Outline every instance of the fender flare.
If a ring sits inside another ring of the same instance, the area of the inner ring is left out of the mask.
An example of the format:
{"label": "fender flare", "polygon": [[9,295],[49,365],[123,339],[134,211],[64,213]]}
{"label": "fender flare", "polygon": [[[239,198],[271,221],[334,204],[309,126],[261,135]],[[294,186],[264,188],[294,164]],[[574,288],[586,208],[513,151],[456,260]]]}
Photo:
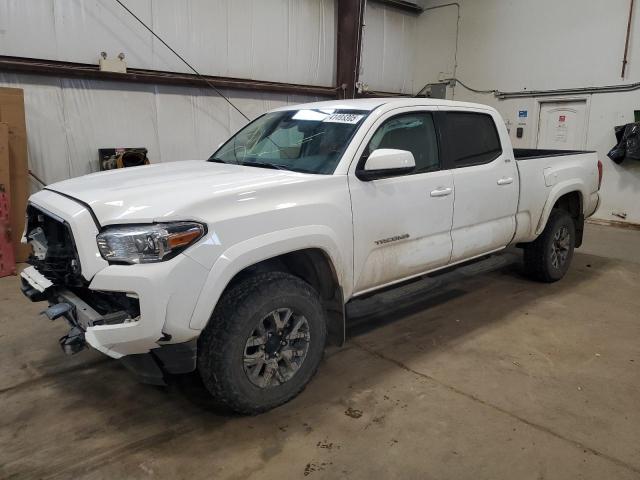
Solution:
{"label": "fender flare", "polygon": [[339,283],[344,291],[350,291],[350,285],[346,278],[344,264],[335,233],[327,226],[315,225],[282,230],[254,237],[231,246],[220,255],[212,267],[202,288],[195,306],[190,322],[190,328],[199,331],[205,328],[223,292],[234,277],[244,269],[259,262],[285,254],[304,249],[317,248],[324,252],[332,263]]}
{"label": "fender flare", "polygon": [[535,234],[537,236],[541,234],[545,227],[553,207],[561,196],[574,192],[579,192],[581,203],[581,213],[584,213],[584,201],[586,197],[587,188],[584,182],[573,179],[559,183],[553,186],[548,196],[536,228]]}

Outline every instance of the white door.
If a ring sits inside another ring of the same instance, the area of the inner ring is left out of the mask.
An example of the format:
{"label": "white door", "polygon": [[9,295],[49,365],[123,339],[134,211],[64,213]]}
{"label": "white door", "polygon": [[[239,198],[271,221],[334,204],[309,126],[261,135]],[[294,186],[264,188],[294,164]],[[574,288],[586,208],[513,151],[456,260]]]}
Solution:
{"label": "white door", "polygon": [[353,173],[349,176],[354,228],[354,293],[361,293],[448,264],[452,245],[450,233],[453,210],[453,180],[451,171],[441,169],[440,158],[433,113],[425,110],[403,109],[403,113],[389,113],[381,118],[371,130],[357,168],[362,168],[367,156],[377,148],[392,148],[412,151],[416,162],[416,170],[411,174],[369,181],[360,181]]}
{"label": "white door", "polygon": [[546,102],[540,103],[540,110],[538,128],[537,148],[542,149],[573,150],[580,150],[585,148],[586,138],[586,133],[587,105],[586,100]]}
{"label": "white door", "polygon": [[447,109],[445,120],[445,129],[446,141],[449,148],[448,161],[453,169],[455,193],[453,222],[451,235],[453,246],[451,262],[461,261],[503,248],[510,243],[515,232],[515,216],[517,208],[519,191],[517,166],[510,151],[503,151],[501,146],[508,143],[508,133],[499,116],[485,111],[476,111]]}

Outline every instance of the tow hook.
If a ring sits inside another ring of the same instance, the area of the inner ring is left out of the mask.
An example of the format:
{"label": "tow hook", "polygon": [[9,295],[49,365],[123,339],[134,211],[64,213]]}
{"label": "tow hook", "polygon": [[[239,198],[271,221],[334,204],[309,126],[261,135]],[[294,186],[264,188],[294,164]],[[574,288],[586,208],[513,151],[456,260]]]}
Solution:
{"label": "tow hook", "polygon": [[70,329],[68,334],[60,338],[59,341],[61,347],[65,354],[70,355],[76,354],[85,348],[85,338],[84,333],[79,327],[75,326]]}
{"label": "tow hook", "polygon": [[67,335],[64,336],[59,339],[59,343],[65,354],[70,355],[76,354],[85,348],[86,344],[84,332],[76,323],[75,319],[73,317],[73,311],[74,307],[68,303],[63,302],[51,306],[42,313],[52,321],[64,316],[71,328]]}

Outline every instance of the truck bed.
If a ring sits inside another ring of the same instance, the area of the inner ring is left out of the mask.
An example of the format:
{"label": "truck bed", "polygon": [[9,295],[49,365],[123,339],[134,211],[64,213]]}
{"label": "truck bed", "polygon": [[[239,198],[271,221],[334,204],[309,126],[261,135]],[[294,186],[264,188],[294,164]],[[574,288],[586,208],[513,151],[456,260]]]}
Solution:
{"label": "truck bed", "polygon": [[567,150],[539,149],[519,149],[513,148],[515,160],[523,160],[534,159],[544,157],[548,157],[563,156],[587,153],[596,153],[593,151]]}
{"label": "truck bed", "polygon": [[520,196],[516,218],[517,230],[514,238],[515,242],[528,242],[534,240],[544,227],[551,207],[548,200],[558,197],[553,191],[559,191],[560,196],[565,189],[580,191],[583,203],[583,214],[587,216],[591,215],[597,203],[598,179],[597,152],[580,151],[524,149],[514,149],[514,155],[518,169],[520,188]]}

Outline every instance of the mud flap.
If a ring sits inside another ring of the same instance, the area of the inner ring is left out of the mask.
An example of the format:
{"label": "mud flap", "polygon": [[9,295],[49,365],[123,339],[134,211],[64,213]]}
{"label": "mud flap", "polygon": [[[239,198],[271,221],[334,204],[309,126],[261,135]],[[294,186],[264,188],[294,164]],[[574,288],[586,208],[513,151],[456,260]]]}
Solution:
{"label": "mud flap", "polygon": [[137,354],[127,355],[121,358],[120,361],[140,382],[147,384],[159,386],[166,386],[163,372],[153,357],[148,353],[143,354]]}
{"label": "mud flap", "polygon": [[328,343],[335,346],[342,347],[346,340],[346,313],[342,289],[338,287],[336,290],[334,298],[338,301],[329,304],[325,304],[326,319],[327,323]]}
{"label": "mud flap", "polygon": [[584,226],[585,221],[584,214],[580,214],[575,220],[575,229],[576,233],[575,248],[579,248],[583,242]]}

